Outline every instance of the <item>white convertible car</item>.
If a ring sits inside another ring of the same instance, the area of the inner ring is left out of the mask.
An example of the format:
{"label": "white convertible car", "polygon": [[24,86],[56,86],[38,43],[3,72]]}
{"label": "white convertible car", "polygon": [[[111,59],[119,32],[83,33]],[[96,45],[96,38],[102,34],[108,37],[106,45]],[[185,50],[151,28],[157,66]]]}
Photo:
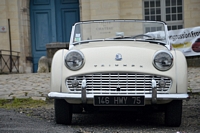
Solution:
{"label": "white convertible car", "polygon": [[173,49],[169,41],[167,25],[163,22],[159,21],[127,20],[101,20],[97,21],[88,21],[75,23],[72,28],[69,49],[63,49],[56,52],[52,60],[51,77],[51,91],[48,95],[49,97],[54,99],[55,111],[55,121],[59,124],[71,124],[72,118],[72,114],[76,113],[106,110],[136,111],[147,107],[150,109],[160,109],[165,112],[165,124],[168,126],[180,126],[182,114],[182,100],[190,98],[187,92],[187,65],[184,55],[180,52]]}

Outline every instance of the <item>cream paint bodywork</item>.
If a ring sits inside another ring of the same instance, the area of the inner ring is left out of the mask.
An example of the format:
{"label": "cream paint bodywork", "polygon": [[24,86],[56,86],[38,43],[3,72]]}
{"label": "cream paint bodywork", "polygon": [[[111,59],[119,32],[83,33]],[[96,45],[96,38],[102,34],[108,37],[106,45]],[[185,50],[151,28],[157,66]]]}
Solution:
{"label": "cream paint bodywork", "polygon": [[[52,63],[51,80],[51,92],[59,92],[68,93],[69,91],[65,83],[66,78],[70,76],[85,74],[103,72],[123,72],[140,73],[156,75],[164,76],[172,78],[172,84],[171,88],[167,93],[174,94],[178,93],[183,94],[187,94],[187,66],[185,58],[181,52],[173,50],[169,51],[173,54],[174,60],[173,65],[171,69],[167,71],[160,71],[155,68],[152,63],[155,52],[161,50],[168,50],[167,48],[161,45],[146,42],[126,41],[101,41],[99,42],[91,42],[79,45],[72,48],[80,51],[84,54],[85,58],[85,64],[80,70],[76,71],[72,71],[67,68],[64,63],[64,59],[66,54],[67,54],[68,50],[64,49],[60,50],[54,55]],[[118,52],[122,55],[122,60],[116,62],[115,57]]]}
{"label": "cream paint bodywork", "polygon": [[[186,63],[185,58],[181,52],[177,51],[171,50],[174,60],[173,66],[170,70],[166,71],[160,71],[155,68],[152,63],[153,58],[156,51],[161,50],[168,50],[165,47],[160,45],[146,42],[124,41],[103,41],[99,42],[92,42],[75,46],[73,49],[80,50],[84,54],[85,58],[85,63],[82,69],[76,71],[72,71],[66,68],[64,62],[64,58],[68,51],[64,49],[59,51],[55,54],[52,62],[51,83],[51,91],[56,92],[69,92],[68,88],[66,88],[65,81],[67,77],[77,75],[89,73],[106,72],[124,72],[141,73],[166,76],[171,78],[173,82],[169,93],[187,93],[187,67]],[[115,57],[118,52],[122,55],[122,60],[116,62]],[[134,65],[134,67],[131,66]]]}

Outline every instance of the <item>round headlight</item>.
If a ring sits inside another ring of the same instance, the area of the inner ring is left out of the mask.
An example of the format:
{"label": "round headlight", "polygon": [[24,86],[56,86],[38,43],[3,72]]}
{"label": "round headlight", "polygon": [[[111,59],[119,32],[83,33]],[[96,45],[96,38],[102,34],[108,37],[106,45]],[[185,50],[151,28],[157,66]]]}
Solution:
{"label": "round headlight", "polygon": [[161,71],[165,71],[170,69],[172,67],[173,63],[173,57],[171,53],[167,51],[163,50],[156,52],[154,56],[153,63],[154,67]]}
{"label": "round headlight", "polygon": [[78,70],[82,68],[84,64],[84,54],[83,56],[82,52],[76,50],[72,50],[66,54],[65,59],[65,64],[68,69],[73,70],[73,71]]}

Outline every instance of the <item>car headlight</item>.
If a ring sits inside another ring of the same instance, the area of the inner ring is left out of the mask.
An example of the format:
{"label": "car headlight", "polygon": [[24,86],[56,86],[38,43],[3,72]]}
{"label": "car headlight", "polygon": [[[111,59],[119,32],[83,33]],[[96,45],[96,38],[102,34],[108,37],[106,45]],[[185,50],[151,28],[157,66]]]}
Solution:
{"label": "car headlight", "polygon": [[82,68],[84,64],[84,56],[82,52],[76,50],[72,50],[68,52],[65,57],[65,64],[67,68],[74,71],[78,70]]}
{"label": "car headlight", "polygon": [[170,69],[172,67],[173,63],[173,57],[171,53],[165,50],[161,50],[157,52],[156,52],[154,56],[153,63],[154,67],[161,71],[165,71]]}

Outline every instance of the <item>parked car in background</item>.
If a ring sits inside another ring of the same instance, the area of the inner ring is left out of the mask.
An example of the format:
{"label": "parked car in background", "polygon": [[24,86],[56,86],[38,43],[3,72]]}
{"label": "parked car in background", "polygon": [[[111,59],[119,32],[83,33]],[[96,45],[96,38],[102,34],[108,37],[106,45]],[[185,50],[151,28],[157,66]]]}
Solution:
{"label": "parked car in background", "polygon": [[182,114],[182,100],[188,99],[187,88],[187,65],[184,55],[179,51],[172,49],[169,40],[167,26],[164,22],[158,21],[128,20],[101,20],[97,21],[88,21],[75,23],[72,29],[69,50],[65,49],[59,50],[54,56],[52,61],[51,76],[51,91],[48,96],[55,99],[55,121],[59,124],[71,124],[73,113],[82,112],[89,112],[99,110],[117,110],[130,111],[147,107],[150,109],[158,108],[165,112],[165,124],[168,126],[180,126]]}
{"label": "parked car in background", "polygon": [[195,52],[200,52],[200,38],[199,38],[195,41],[196,42],[192,44],[192,50]]}

